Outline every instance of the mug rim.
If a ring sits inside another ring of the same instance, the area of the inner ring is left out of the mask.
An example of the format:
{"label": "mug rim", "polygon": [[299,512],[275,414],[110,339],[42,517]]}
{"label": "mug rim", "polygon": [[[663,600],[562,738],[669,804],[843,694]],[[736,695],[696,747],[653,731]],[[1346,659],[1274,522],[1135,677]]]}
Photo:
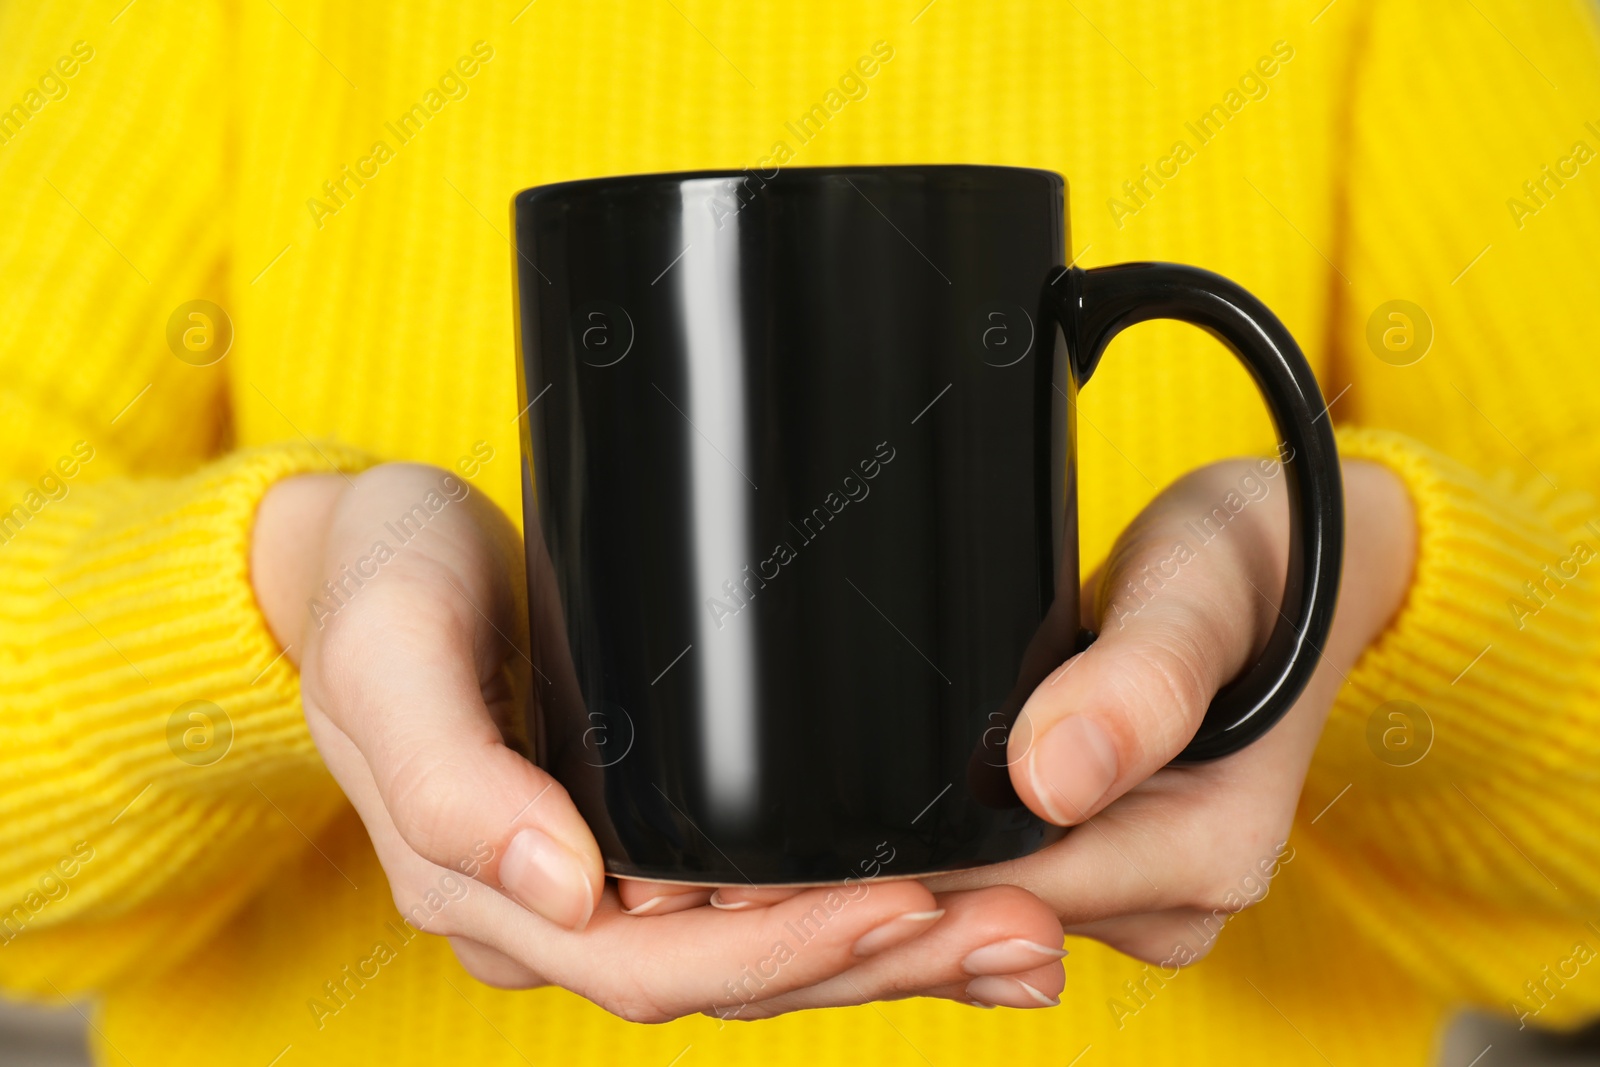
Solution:
{"label": "mug rim", "polygon": [[783,175],[793,175],[813,181],[829,178],[874,175],[900,179],[916,176],[952,177],[963,173],[1015,178],[1025,175],[1041,176],[1057,185],[1064,197],[1070,187],[1066,177],[1059,172],[1045,168],[998,164],[948,163],[922,164],[852,164],[778,167],[778,174],[771,178],[762,177],[758,171],[717,168],[604,175],[558,181],[524,188],[512,195],[513,207],[557,195],[588,192],[603,192],[640,185],[669,186],[697,180],[736,180],[753,178],[763,182],[773,182]]}

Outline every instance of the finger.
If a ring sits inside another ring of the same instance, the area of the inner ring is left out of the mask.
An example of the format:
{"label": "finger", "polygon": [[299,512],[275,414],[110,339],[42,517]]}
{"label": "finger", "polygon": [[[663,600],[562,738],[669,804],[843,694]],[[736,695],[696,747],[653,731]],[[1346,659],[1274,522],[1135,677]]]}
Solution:
{"label": "finger", "polygon": [[1294,812],[1292,794],[1285,798],[1279,775],[1297,780],[1314,740],[1298,736],[1295,729],[1277,729],[1231,759],[1199,767],[1164,770],[1049,847],[1022,858],[986,867],[923,879],[936,894],[1002,883],[1024,887],[1045,902],[1069,929],[1116,918],[1183,909],[1224,916],[1260,900],[1281,866],[1294,858],[1287,841]]}
{"label": "finger", "polygon": [[671,883],[661,883],[618,879],[616,884],[618,895],[627,915],[659,915],[705,905],[710,901],[713,891],[707,888]]}
{"label": "finger", "polygon": [[885,951],[938,927],[943,914],[929,890],[914,881],[899,881],[810,889],[769,907],[729,912],[702,907],[663,916],[626,916],[613,889],[607,889],[590,923],[580,934],[519,914],[512,902],[493,894],[475,894],[463,903],[464,933],[536,968],[546,978],[629,1020],[658,1022],[695,1012],[737,1009],[741,1003],[818,983],[860,963],[862,951]]}
{"label": "finger", "polygon": [[730,1021],[753,1021],[774,1017],[794,1011],[820,1007],[845,1007],[864,1003],[921,997],[951,1000],[977,1008],[1009,1007],[1023,1009],[1058,1007],[1065,982],[1063,967],[1058,962],[1011,975],[972,977],[894,995],[871,996],[845,983],[842,987],[849,995],[841,996],[815,997],[804,993],[755,1002],[728,1017]]}
{"label": "finger", "polygon": [[[498,956],[458,953],[487,980],[512,985],[528,976],[510,971],[498,955],[513,960],[549,984],[560,984],[630,1021],[658,1022],[694,1012],[732,1012],[756,996],[775,995],[821,981],[870,959],[862,951],[883,953],[938,928],[944,914],[933,894],[917,882],[875,882],[809,890],[771,906],[729,912],[706,908],[659,915],[627,916],[617,891],[607,886],[593,919],[581,933],[565,930],[525,911],[513,901],[479,882],[462,880],[465,891],[441,906],[430,902],[441,875],[453,874],[417,856],[395,828],[366,764],[350,740],[324,720],[313,726],[318,745],[365,823],[403,916],[415,927],[484,946]],[[994,935],[1041,936],[1058,944],[1060,928],[1050,911],[1033,902],[1032,918],[1043,923],[993,927]],[[1006,910],[993,907],[986,912],[991,921]],[[985,893],[1019,893],[1001,886]]]}
{"label": "finger", "polygon": [[[1060,1005],[1060,994],[1066,984],[1062,964],[1057,964],[1006,976],[986,976],[974,978],[961,988],[960,996],[966,998],[971,1005],[979,1007],[1007,1007],[1025,1009],[1056,1007]],[[948,996],[955,991],[953,987],[932,994]]]}
{"label": "finger", "polygon": [[728,912],[702,907],[676,913],[629,916],[616,889],[607,885],[593,920],[580,932],[569,931],[526,912],[515,901],[476,881],[462,879],[446,904],[435,904],[440,877],[454,874],[417,856],[394,826],[365,762],[348,738],[324,722],[316,728],[318,743],[366,825],[402,915],[416,928],[449,936],[462,963],[481,981],[510,988],[557,983],[632,1021],[659,1022],[700,1011],[735,1008],[758,993],[778,993],[826,978],[860,962],[864,951],[886,951],[936,926],[942,915],[933,894],[917,882],[887,882],[813,889],[770,907]]}
{"label": "finger", "polygon": [[926,881],[939,894],[1002,882],[1019,887],[1039,897],[1067,927],[1127,914],[1141,914],[1174,906],[1182,902],[1186,884],[1172,876],[1186,874],[1186,861],[1203,862],[1201,843],[1193,850],[1175,843],[1166,835],[1138,831],[1125,835],[1114,820],[1124,810],[1119,806],[1074,830],[1062,841],[1020,861],[1010,861],[991,868],[941,875]]}
{"label": "finger", "polygon": [[1217,690],[1245,666],[1271,630],[1287,559],[1277,533],[1282,528],[1283,494],[1264,496],[1229,520],[1211,540],[1201,540],[1213,513],[1231,515],[1223,501],[1241,500],[1234,483],[1257,469],[1251,464],[1218,464],[1180,481],[1150,505],[1118,542],[1099,585],[1098,640],[1041,684],[1025,704],[1009,742],[1013,784],[1032,811],[1061,825],[1079,824],[1172,760],[1192,738]]}
{"label": "finger", "polygon": [[1199,961],[1209,954],[1232,914],[1223,910],[1210,911],[1194,908],[1178,908],[1154,913],[1121,917],[1067,927],[1068,935],[1096,940],[1126,955],[1163,968],[1176,969]]}
{"label": "finger", "polygon": [[717,889],[709,901],[713,907],[725,910],[741,910],[752,907],[765,907],[791,898],[801,892],[799,888],[787,887],[727,886]]}
{"label": "finger", "polygon": [[946,915],[935,928],[920,937],[875,956],[830,979],[780,995],[764,997],[739,1008],[737,1019],[764,1018],[791,1011],[921,996],[941,996],[967,1003],[975,1000],[1018,1007],[1053,1006],[1064,985],[1062,935],[1059,922],[1049,908],[1032,894],[1012,886],[996,886],[984,889],[940,894],[938,900]]}
{"label": "finger", "polygon": [[536,971],[522,963],[486,945],[466,937],[454,936],[448,939],[452,950],[469,974],[484,984],[500,989],[521,990],[536,988],[546,984]]}

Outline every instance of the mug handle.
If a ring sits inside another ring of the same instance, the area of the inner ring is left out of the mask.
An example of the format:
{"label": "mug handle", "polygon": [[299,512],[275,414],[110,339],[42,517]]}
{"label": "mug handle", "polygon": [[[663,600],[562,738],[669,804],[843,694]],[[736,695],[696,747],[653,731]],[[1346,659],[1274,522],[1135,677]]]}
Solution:
{"label": "mug handle", "polygon": [[1267,307],[1237,284],[1215,273],[1179,264],[1143,262],[1089,269],[1065,268],[1051,285],[1072,371],[1080,387],[1089,379],[1109,342],[1126,327],[1151,319],[1175,319],[1199,326],[1223,342],[1248,369],[1271,411],[1280,439],[1291,520],[1287,575],[1279,618],[1260,657],[1217,693],[1193,739],[1172,762],[1197,763],[1232,755],[1263,735],[1283,717],[1309,681],[1332,623],[1341,571],[1344,532],[1342,482],[1335,442],[1318,383],[1292,335]]}

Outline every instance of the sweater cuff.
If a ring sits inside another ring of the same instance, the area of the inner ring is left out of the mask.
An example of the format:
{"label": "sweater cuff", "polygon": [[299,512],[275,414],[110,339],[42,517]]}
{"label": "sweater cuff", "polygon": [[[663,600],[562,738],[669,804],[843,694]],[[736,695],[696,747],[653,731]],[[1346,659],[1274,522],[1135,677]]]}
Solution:
{"label": "sweater cuff", "polygon": [[[1557,728],[1528,729],[1565,703],[1565,693],[1593,656],[1591,626],[1597,607],[1590,568],[1600,555],[1600,526],[1584,494],[1561,494],[1536,475],[1523,483],[1485,479],[1438,452],[1395,432],[1344,426],[1336,434],[1342,458],[1381,463],[1402,479],[1413,501],[1417,530],[1417,551],[1411,587],[1400,611],[1349,673],[1331,715],[1323,754],[1355,776],[1389,767],[1431,767],[1471,778],[1494,773],[1511,749],[1524,750],[1545,769],[1566,769],[1579,752],[1539,742]],[[1443,780],[1425,771],[1412,777],[1418,783]]]}
{"label": "sweater cuff", "polygon": [[[148,952],[169,957],[209,931],[147,923],[148,909],[186,896],[203,915],[217,899],[236,899],[338,808],[341,796],[320,762],[302,716],[297,673],[269,631],[254,595],[249,569],[254,512],[270,486],[294,474],[361,470],[375,461],[352,449],[330,444],[291,443],[236,452],[180,479],[87,483],[45,510],[5,547],[9,565],[0,570],[0,601],[14,605],[0,621],[12,668],[0,688],[13,710],[0,732],[12,739],[11,789],[0,790],[0,901],[27,900],[42,872],[72,870],[71,892],[5,933],[11,963],[22,964],[28,944],[48,946],[52,927],[150,926]],[[78,972],[72,985],[93,985],[92,974]]]}

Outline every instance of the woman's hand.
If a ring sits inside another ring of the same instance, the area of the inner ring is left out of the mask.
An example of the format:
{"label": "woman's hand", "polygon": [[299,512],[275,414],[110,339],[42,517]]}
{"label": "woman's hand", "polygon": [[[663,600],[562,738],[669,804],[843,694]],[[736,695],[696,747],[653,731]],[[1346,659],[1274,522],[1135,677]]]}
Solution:
{"label": "woman's hand", "polygon": [[[937,891],[1009,882],[1029,889],[1053,908],[1069,933],[1094,938],[1146,962],[1179,966],[1205,956],[1228,915],[1260,899],[1282,856],[1308,765],[1343,675],[1399,609],[1409,585],[1416,537],[1406,489],[1388,469],[1365,463],[1344,464],[1346,543],[1338,610],[1316,674],[1289,714],[1263,738],[1237,754],[1207,765],[1166,767],[1193,736],[1213,695],[1257,656],[1276,622],[1288,555],[1288,507],[1281,468],[1235,460],[1200,469],[1164,491],[1130,526],[1085,594],[1086,622],[1100,633],[1096,643],[1051,674],[1026,703],[1008,743],[1012,782],[1028,806],[1043,818],[1077,828],[1058,844],[1018,861],[926,881]],[[1219,533],[1203,543],[1207,520]]]}
{"label": "woman's hand", "polygon": [[402,915],[423,930],[448,936],[465,968],[487,984],[517,988],[559,984],[627,1019],[658,1022],[699,1011],[735,1019],[919,993],[1031,1006],[1051,1003],[1062,987],[1061,926],[1046,906],[1025,891],[1003,886],[936,896],[914,880],[851,886],[844,907],[824,906],[825,925],[801,945],[789,933],[839,889],[762,892],[728,907],[708,907],[711,890],[607,883],[597,843],[562,786],[527,760],[520,715],[534,681],[528,648],[522,542],[503,513],[449,472],[413,464],[389,464],[353,477],[319,474],[288,479],[268,492],[258,511],[252,553],[252,579],[268,625],[301,669],[301,692],[310,731],[325,762],[365,823]]}

